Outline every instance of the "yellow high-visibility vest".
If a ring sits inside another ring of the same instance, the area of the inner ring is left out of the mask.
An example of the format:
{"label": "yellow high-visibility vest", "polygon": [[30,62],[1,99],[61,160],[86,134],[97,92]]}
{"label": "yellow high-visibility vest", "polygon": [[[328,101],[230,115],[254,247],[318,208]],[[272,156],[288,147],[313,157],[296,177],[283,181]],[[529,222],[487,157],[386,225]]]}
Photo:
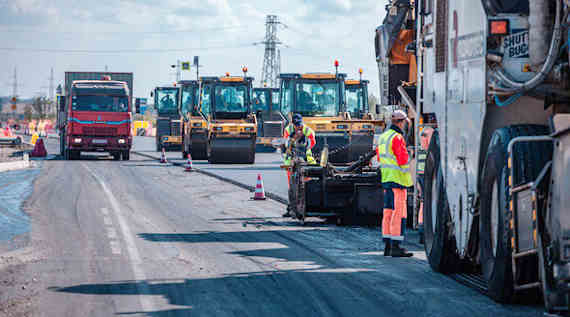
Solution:
{"label": "yellow high-visibility vest", "polygon": [[392,145],[394,138],[400,134],[392,129],[388,129],[378,137],[378,158],[380,165],[381,171],[382,183],[394,182],[404,187],[411,187],[413,183],[410,171],[409,163],[401,166],[398,165],[396,157],[392,149]]}

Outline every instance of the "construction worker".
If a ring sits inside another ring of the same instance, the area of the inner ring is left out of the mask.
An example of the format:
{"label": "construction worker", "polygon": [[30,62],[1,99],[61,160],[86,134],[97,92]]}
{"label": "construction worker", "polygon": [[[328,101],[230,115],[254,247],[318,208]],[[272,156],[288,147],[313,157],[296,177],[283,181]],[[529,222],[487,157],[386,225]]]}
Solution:
{"label": "construction worker", "polygon": [[405,112],[398,110],[392,113],[391,120],[391,126],[387,129],[379,136],[377,146],[377,155],[381,170],[382,184],[384,191],[384,203],[382,227],[383,238],[385,245],[384,255],[396,257],[410,257],[414,254],[408,252],[399,245],[404,239],[405,227],[405,223],[407,216],[407,189],[413,185],[412,178],[409,167],[409,157],[403,133],[406,122],[411,124]]}
{"label": "construction worker", "polygon": [[[294,114],[292,118],[292,123],[288,125],[285,129],[283,137],[287,143],[285,147],[287,149],[284,155],[284,165],[288,166],[291,165],[292,153],[289,145],[294,145],[291,143],[295,141],[295,145],[305,147],[306,161],[309,164],[317,164],[312,154],[312,149],[316,144],[316,140],[314,131],[303,123],[302,116],[299,114]],[[287,169],[288,185],[290,184],[291,171]],[[289,208],[283,217],[290,217]]]}
{"label": "construction worker", "polygon": [[416,170],[417,178],[416,187],[418,191],[420,204],[418,215],[418,221],[419,241],[420,245],[424,243],[424,229],[423,220],[424,190],[424,182],[425,164],[427,157],[427,152],[433,131],[433,128],[429,127],[423,129],[420,135],[420,148],[417,153],[417,157]]}

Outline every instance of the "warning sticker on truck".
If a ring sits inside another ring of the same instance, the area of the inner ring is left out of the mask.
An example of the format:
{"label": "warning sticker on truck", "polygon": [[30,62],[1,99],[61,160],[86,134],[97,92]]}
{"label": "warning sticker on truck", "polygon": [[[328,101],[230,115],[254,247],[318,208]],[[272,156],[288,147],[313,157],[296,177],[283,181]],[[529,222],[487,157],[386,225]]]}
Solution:
{"label": "warning sticker on truck", "polygon": [[504,55],[509,58],[529,58],[529,47],[528,43],[529,39],[529,32],[525,29],[521,29],[517,30],[515,29],[512,34],[505,37],[503,43]]}

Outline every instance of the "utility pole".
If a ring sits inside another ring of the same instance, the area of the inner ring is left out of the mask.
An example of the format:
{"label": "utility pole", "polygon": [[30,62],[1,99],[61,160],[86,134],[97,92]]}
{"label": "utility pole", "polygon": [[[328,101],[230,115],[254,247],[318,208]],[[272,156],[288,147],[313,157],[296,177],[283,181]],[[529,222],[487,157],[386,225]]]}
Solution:
{"label": "utility pole", "polygon": [[266,19],[266,33],[264,41],[256,44],[265,44],[265,51],[260,84],[261,88],[265,83],[270,87],[278,87],[278,77],[280,70],[280,53],[276,46],[283,44],[277,37],[277,27],[280,23],[276,15],[268,15]]}
{"label": "utility pole", "polygon": [[17,101],[17,90],[18,86],[17,77],[17,67],[14,68],[13,83],[13,91],[11,100],[12,102],[12,112],[13,110],[12,117],[14,118],[16,117]]}
{"label": "utility pole", "polygon": [[50,71],[49,84],[49,88],[48,94],[50,102],[48,112],[49,114],[54,113],[53,108],[55,107],[51,106],[55,103],[54,100],[54,75],[53,66]]}

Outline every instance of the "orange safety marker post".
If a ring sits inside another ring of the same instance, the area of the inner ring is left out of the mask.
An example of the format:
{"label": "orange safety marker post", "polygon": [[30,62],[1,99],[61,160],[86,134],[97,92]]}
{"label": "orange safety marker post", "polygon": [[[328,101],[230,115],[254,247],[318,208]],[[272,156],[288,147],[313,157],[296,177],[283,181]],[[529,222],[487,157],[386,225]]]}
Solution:
{"label": "orange safety marker post", "polygon": [[192,172],[193,170],[191,155],[189,153],[188,156],[187,162],[185,166],[185,171],[188,172]]}
{"label": "orange safety marker post", "polygon": [[164,163],[162,164],[168,163],[167,160],[164,147],[162,147],[162,151],[161,156],[160,163]]}
{"label": "orange safety marker post", "polygon": [[266,200],[266,198],[263,183],[262,179],[261,174],[258,174],[256,187],[255,192],[253,199],[254,200]]}

